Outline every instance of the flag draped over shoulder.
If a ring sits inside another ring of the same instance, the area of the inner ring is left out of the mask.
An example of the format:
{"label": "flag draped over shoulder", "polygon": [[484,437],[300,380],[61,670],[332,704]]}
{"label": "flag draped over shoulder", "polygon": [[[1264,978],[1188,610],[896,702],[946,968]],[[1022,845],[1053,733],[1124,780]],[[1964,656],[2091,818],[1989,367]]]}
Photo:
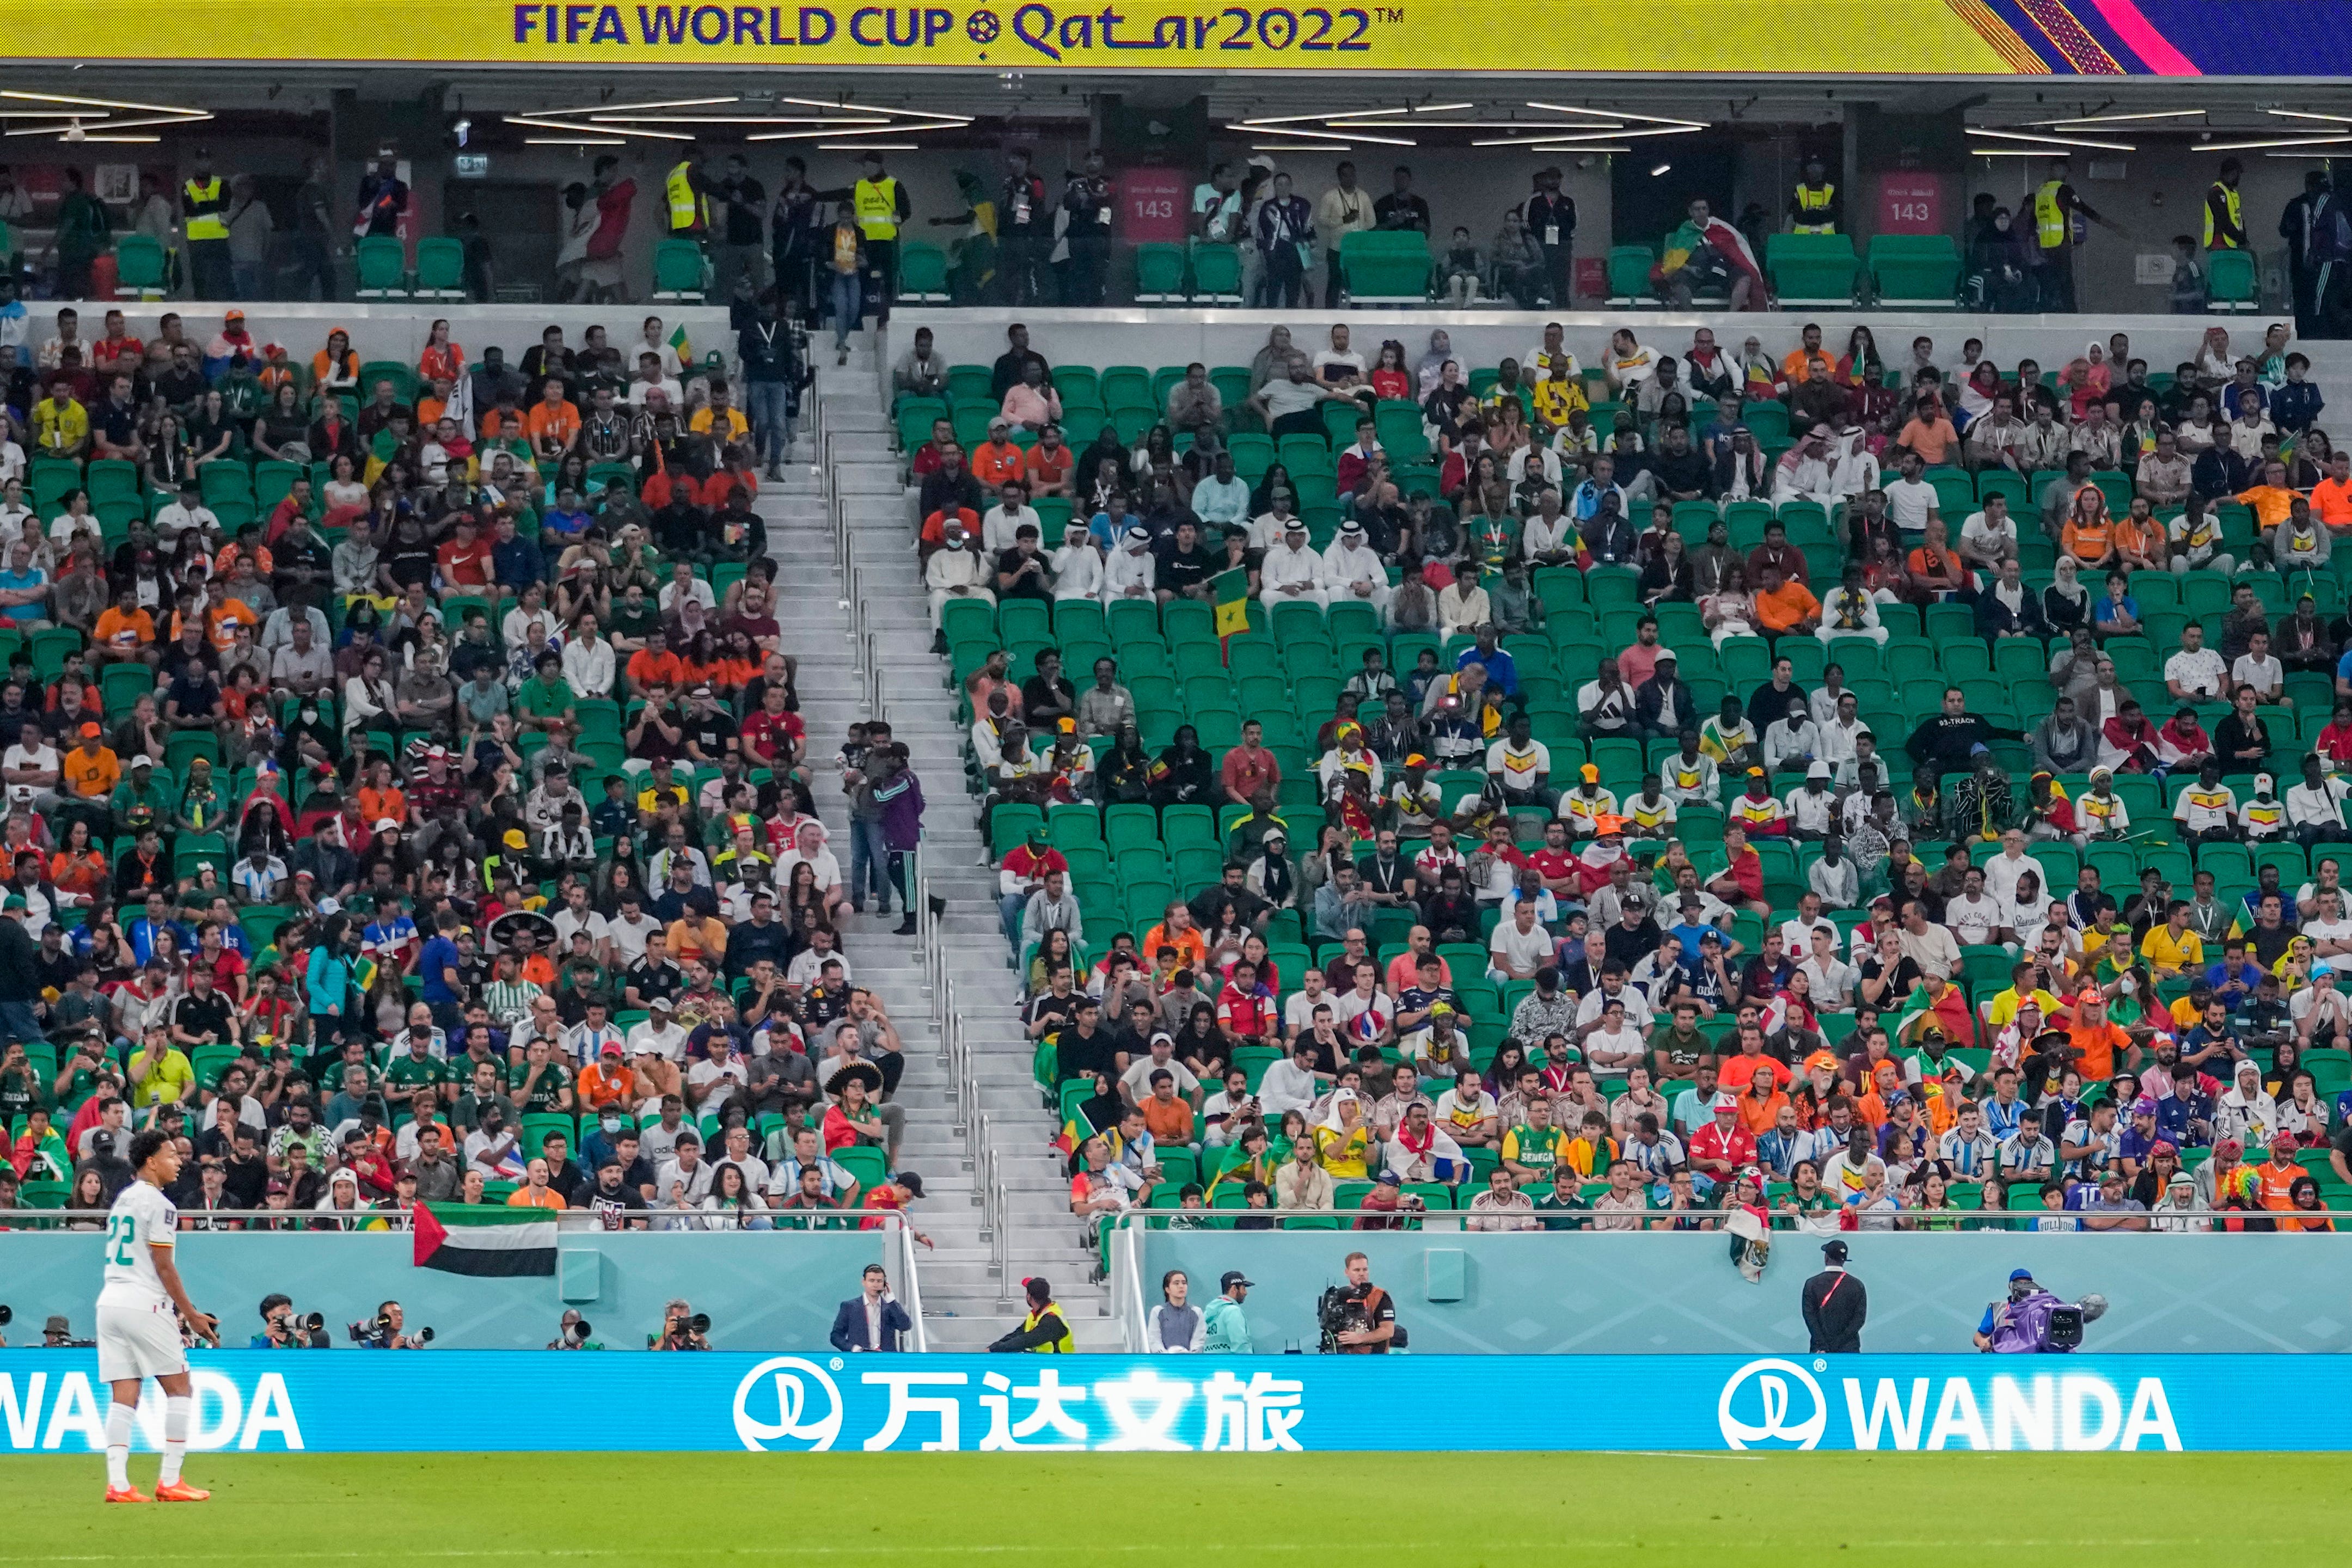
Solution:
{"label": "flag draped over shoulder", "polygon": [[557,1258],[557,1222],[545,1209],[419,1205],[415,1211],[413,1262],[415,1266],[477,1277],[507,1277],[555,1274]]}

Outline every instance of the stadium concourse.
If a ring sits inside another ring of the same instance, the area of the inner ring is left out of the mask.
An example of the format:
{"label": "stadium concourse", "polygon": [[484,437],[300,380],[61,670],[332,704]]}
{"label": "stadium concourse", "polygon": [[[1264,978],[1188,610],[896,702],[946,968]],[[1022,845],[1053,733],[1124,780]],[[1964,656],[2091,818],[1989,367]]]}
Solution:
{"label": "stadium concourse", "polygon": [[[958,939],[944,958],[995,1161],[1027,1163],[1050,1139],[1081,1234],[1125,1211],[1206,1211],[1175,1225],[1384,1229],[1457,1208],[1471,1229],[1711,1227],[1725,1207],[1803,1228],[2321,1229],[2346,1202],[2352,1016],[2332,969],[2352,944],[2337,880],[2352,723],[2337,664],[2351,629],[2335,539],[2352,523],[2352,467],[2325,434],[2343,363],[2281,326],[2177,319],[1531,315],[900,312],[887,384],[912,500],[846,500],[850,548],[928,598],[1002,895],[996,921],[950,916],[957,939],[993,930],[1014,974]],[[1017,1051],[1048,1114],[1012,1114]]]}

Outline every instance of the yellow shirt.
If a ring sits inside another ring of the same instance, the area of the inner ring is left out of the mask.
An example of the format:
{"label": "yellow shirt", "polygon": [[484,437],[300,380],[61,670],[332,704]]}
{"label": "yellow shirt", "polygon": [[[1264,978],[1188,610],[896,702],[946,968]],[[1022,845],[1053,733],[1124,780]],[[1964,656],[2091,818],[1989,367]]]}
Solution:
{"label": "yellow shirt", "polygon": [[1988,1021],[1995,1028],[2005,1027],[2014,1021],[2022,1004],[2030,999],[2040,1008],[2046,1024],[2063,1005],[2056,996],[2039,987],[2022,995],[2012,987],[1999,994],[1990,1002]]}
{"label": "yellow shirt", "polygon": [[[146,1110],[163,1102],[178,1100],[194,1079],[189,1058],[177,1047],[169,1047],[162,1059],[141,1079],[130,1084],[129,1096],[133,1110]],[[142,1051],[133,1054],[134,1063],[145,1055]]]}
{"label": "yellow shirt", "polygon": [[34,430],[37,448],[42,453],[61,453],[73,451],[87,439],[89,430],[88,413],[77,401],[69,398],[61,405],[53,399],[44,399],[34,408]]}
{"label": "yellow shirt", "polygon": [[2153,926],[2143,939],[2139,950],[2141,956],[2160,971],[2179,971],[2202,968],[2204,961],[2201,941],[2193,931],[2183,931],[2176,940],[2168,922]]}
{"label": "yellow shirt", "polygon": [[[726,416],[725,436],[727,439],[740,439],[749,434],[749,422],[741,410],[730,406],[723,411]],[[692,433],[708,434],[713,429],[715,410],[708,405],[695,412],[689,423],[689,429]]]}

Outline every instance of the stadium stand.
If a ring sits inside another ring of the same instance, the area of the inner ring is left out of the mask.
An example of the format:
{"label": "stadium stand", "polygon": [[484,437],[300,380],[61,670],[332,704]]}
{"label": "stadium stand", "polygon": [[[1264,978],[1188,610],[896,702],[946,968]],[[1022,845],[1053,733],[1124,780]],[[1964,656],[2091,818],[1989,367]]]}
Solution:
{"label": "stadium stand", "polygon": [[[1830,343],[1731,317],[1670,358],[1620,332],[1587,369],[1563,341],[1485,363],[1342,333],[1277,332],[1254,363],[1148,365],[1150,334],[1121,329],[1130,364],[1076,363],[1022,333],[996,363],[950,363],[936,394],[898,384],[895,408],[972,792],[1002,879],[1003,927],[1077,1215],[1206,1207],[1197,1224],[1234,1224],[1253,1175],[1307,1226],[1418,1224],[1393,1207],[1467,1208],[1498,1163],[1535,1194],[1563,1164],[1580,1179],[1559,1206],[1611,1205],[1612,1162],[1631,1160],[1648,1208],[1748,1203],[1790,1225],[1850,1205],[1863,1225],[2138,1226],[2181,1173],[2231,1227],[2347,1198],[2344,1156],[2327,1146],[2352,1105],[2352,1042],[2329,963],[2352,940],[2336,889],[2352,716],[2337,662],[2352,628],[2334,540],[2352,517],[2307,362],[2279,327],[2242,355],[2217,328],[2193,358],[2161,370],[2103,343],[2062,368],[1880,353],[1865,327]],[[1890,296],[1948,293],[1948,247],[1874,246],[1866,268]],[[1818,270],[1820,298],[1850,298],[1857,258],[1776,252],[1776,271]],[[1028,362],[1060,405],[1041,429],[1000,421]],[[1157,1031],[1178,1105],[1150,1092]],[[1439,1142],[1404,1117],[1425,1102]],[[1630,255],[1612,289],[1640,289]]]}
{"label": "stadium stand", "polygon": [[797,334],[744,330],[699,345],[648,318],[627,351],[532,328],[535,342],[460,344],[446,322],[384,306],[308,346],[257,341],[234,309],[209,338],[177,315],[61,308],[30,339],[6,408],[0,584],[0,765],[9,866],[0,927],[0,1227],[89,1225],[124,1182],[127,1131],[157,1121],[189,1140],[182,1212],[282,1210],[289,1228],[395,1225],[415,1200],[572,1208],[594,1226],[855,1227],[921,1193],[898,1167],[905,1047],[883,988],[910,968],[851,941],[856,910],[908,903],[921,792],[886,731],[849,736],[847,790],[812,796],[798,668],[781,625],[798,586],[781,583],[769,533],[817,502],[790,424],[806,378]]}

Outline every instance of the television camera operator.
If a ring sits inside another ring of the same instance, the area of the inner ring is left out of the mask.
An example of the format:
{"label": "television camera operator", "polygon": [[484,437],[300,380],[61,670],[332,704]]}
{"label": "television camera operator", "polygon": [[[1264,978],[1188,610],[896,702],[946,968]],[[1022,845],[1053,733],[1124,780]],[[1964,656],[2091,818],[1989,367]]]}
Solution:
{"label": "television camera operator", "polygon": [[1392,1347],[1403,1348],[1406,1337],[1396,1322],[1392,1298],[1384,1289],[1371,1283],[1369,1258],[1363,1252],[1354,1252],[1345,1258],[1346,1285],[1328,1288],[1317,1305],[1323,1353],[1360,1354],[1387,1354]]}
{"label": "television camera operator", "polygon": [[412,1335],[404,1331],[404,1311],[398,1300],[387,1300],[380,1304],[377,1313],[372,1321],[350,1323],[347,1330],[352,1342],[363,1348],[384,1350],[420,1350],[436,1337],[433,1328],[424,1327]]}
{"label": "television camera operator", "polygon": [[257,1310],[263,1324],[262,1331],[250,1336],[247,1348],[260,1350],[331,1349],[331,1336],[327,1333],[322,1315],[315,1312],[298,1318],[289,1296],[274,1292],[262,1299]]}
{"label": "television camera operator", "polygon": [[2017,1268],[2010,1276],[2007,1301],[1989,1305],[1972,1339],[1979,1352],[1988,1353],[2072,1353],[2082,1346],[2085,1325],[2104,1316],[2109,1305],[2103,1296],[2094,1293],[2070,1304],[2041,1286],[2025,1268]]}

